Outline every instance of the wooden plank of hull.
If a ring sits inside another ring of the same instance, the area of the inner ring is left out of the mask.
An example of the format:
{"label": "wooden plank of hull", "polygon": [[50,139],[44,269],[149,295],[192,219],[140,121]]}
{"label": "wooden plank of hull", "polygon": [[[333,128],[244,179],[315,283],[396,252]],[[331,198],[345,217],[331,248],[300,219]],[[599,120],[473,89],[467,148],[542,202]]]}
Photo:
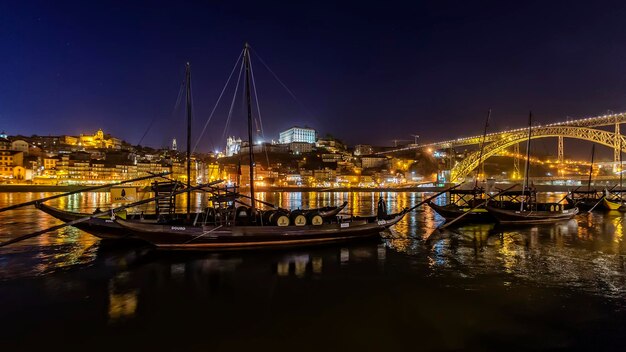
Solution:
{"label": "wooden plank of hull", "polygon": [[518,210],[505,210],[487,206],[487,210],[497,219],[500,224],[533,224],[552,223],[572,219],[578,212],[578,208],[568,209],[561,212],[539,211],[525,211],[521,212]]}
{"label": "wooden plank of hull", "polygon": [[154,244],[158,249],[169,250],[201,250],[226,251],[243,250],[266,249],[275,249],[293,247],[318,246],[322,245],[356,241],[361,240],[371,239],[379,236],[380,231],[369,231],[358,236],[339,236],[322,238],[308,239],[284,240],[271,241],[241,242],[192,243],[186,244]]}
{"label": "wooden plank of hull", "polygon": [[[465,209],[457,207],[453,208],[449,206],[440,206],[433,203],[429,201],[428,205],[441,216],[448,220],[453,220],[465,213],[469,208]],[[496,220],[489,212],[484,209],[478,209],[474,210],[459,221],[463,223],[478,222],[484,223],[487,222],[495,222]]]}

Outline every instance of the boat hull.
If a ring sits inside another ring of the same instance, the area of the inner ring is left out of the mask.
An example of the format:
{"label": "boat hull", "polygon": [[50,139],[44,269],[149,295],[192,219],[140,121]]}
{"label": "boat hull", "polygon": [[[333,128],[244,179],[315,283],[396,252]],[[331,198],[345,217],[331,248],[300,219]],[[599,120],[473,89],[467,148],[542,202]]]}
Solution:
{"label": "boat hull", "polygon": [[[428,205],[437,213],[448,221],[454,220],[465,213],[472,208],[464,208],[456,206],[449,206],[451,205],[443,206],[438,205],[428,201]],[[473,210],[469,213],[459,220],[459,223],[486,223],[495,222],[496,220],[484,207],[482,208],[478,208]]]}
{"label": "boat hull", "polygon": [[[126,239],[131,238],[131,233],[113,220],[106,218],[90,218],[89,220],[73,225],[75,227],[81,230],[99,238],[108,240],[113,239]],[[36,204],[37,208],[51,216],[65,222],[69,222],[90,216],[92,214],[65,211],[43,204]]]}
{"label": "boat hull", "polygon": [[578,208],[574,208],[557,211],[528,211],[526,210],[522,211],[516,210],[502,209],[490,206],[487,206],[487,210],[496,218],[499,223],[504,225],[513,224],[527,224],[531,225],[536,224],[555,223],[561,221],[572,219],[579,212]]}
{"label": "boat hull", "polygon": [[606,198],[604,198],[603,201],[603,206],[605,210],[607,210],[611,211],[623,209],[623,205],[621,201],[617,200],[610,200]]}
{"label": "boat hull", "polygon": [[132,232],[134,236],[151,243],[157,248],[163,250],[187,250],[220,251],[269,249],[316,246],[361,240],[380,237],[380,232],[400,221],[406,213],[401,213],[389,219],[372,222],[364,219],[350,222],[303,226],[288,226],[284,227],[274,226],[193,226],[150,225],[117,219],[118,223]]}
{"label": "boat hull", "polygon": [[[91,218],[83,222],[72,225],[75,227],[101,239],[109,240],[122,239],[137,239],[132,232],[115,221],[105,217],[100,217],[96,218]],[[67,222],[76,220],[91,216],[93,214],[66,211],[55,208],[39,202],[36,207],[40,210],[62,221]],[[336,207],[330,207],[308,210],[306,211],[319,211],[321,216],[328,218],[335,216],[347,206],[347,201],[340,206]],[[146,223],[152,223],[156,221],[156,214],[146,215],[146,220],[144,221],[137,219],[131,221],[143,224]],[[191,216],[195,218],[195,213]],[[153,218],[147,219],[149,217]]]}

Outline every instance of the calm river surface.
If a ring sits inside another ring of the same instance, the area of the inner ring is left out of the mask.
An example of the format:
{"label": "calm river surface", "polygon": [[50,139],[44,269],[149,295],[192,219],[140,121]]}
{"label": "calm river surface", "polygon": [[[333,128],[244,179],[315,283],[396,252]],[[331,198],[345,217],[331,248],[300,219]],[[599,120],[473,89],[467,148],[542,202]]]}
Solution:
{"label": "calm river surface", "polygon": [[[70,227],[0,249],[0,345],[3,351],[46,349],[56,350],[255,351],[294,351],[517,350],[542,349],[621,350],[626,342],[626,247],[623,240],[625,216],[620,213],[581,214],[574,220],[554,225],[518,228],[499,228],[493,225],[474,225],[443,232],[434,230],[444,220],[427,207],[408,216],[379,242],[311,249],[232,254],[166,254],[139,245],[103,246],[97,238]],[[348,201],[350,214],[373,214],[379,193],[267,193],[262,198],[286,207],[311,207]],[[0,213],[0,241],[59,224],[55,219],[31,207]],[[50,201],[51,205],[71,210],[92,212],[96,207],[107,208],[109,193],[91,193]],[[424,198],[420,193],[384,193],[390,211],[410,206]],[[0,193],[0,207],[50,195],[45,193]],[[546,194],[547,198],[560,199],[563,194]],[[197,196],[195,206],[202,206],[204,201]]]}

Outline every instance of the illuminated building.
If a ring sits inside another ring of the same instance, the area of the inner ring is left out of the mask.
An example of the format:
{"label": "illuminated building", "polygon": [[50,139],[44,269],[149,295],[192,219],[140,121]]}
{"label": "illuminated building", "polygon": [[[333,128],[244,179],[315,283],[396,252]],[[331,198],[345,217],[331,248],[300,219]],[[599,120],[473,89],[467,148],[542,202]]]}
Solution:
{"label": "illuminated building", "polygon": [[5,178],[14,178],[14,173],[19,171],[13,170],[17,167],[23,166],[23,159],[24,155],[23,152],[4,149],[0,150],[0,177]]}
{"label": "illuminated building", "polygon": [[63,136],[63,143],[69,145],[74,146],[78,146],[86,148],[100,148],[121,149],[121,140],[110,136],[103,133],[102,129],[100,129],[93,135],[88,135],[82,134],[78,137],[74,136]]}
{"label": "illuminated building", "polygon": [[317,139],[317,133],[314,129],[308,128],[303,128],[295,126],[285,131],[280,132],[279,139],[279,144],[289,144],[295,142],[301,142],[306,143],[315,144]]}
{"label": "illuminated building", "polygon": [[226,152],[226,156],[229,157],[235,155],[239,153],[241,149],[242,141],[240,138],[230,137],[227,138]]}

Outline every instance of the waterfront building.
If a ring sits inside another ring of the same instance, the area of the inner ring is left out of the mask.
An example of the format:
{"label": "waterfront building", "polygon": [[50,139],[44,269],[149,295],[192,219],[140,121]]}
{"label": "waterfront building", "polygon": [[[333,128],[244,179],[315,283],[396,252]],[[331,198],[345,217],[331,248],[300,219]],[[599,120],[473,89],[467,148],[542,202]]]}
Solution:
{"label": "waterfront building", "polygon": [[24,153],[20,151],[6,150],[0,150],[0,177],[6,179],[13,178],[14,174],[14,168],[19,166],[23,166],[23,161]]}
{"label": "waterfront building", "polygon": [[43,157],[43,164],[44,170],[54,170],[56,169],[56,165],[59,160],[59,158],[57,157]]}
{"label": "waterfront building", "polygon": [[299,142],[306,143],[315,144],[317,139],[317,133],[315,129],[310,128],[306,127],[303,128],[295,126],[285,131],[279,133],[279,144],[289,144],[295,142]]}
{"label": "waterfront building", "polygon": [[337,174],[335,170],[330,168],[326,168],[322,170],[314,170],[313,173],[313,178],[318,182],[332,182],[332,183],[336,182]]}

